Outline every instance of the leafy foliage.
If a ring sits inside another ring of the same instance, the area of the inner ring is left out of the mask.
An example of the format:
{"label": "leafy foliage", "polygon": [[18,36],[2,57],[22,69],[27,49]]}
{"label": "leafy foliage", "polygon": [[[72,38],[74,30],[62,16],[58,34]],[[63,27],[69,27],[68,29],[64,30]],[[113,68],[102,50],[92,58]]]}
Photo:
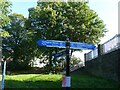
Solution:
{"label": "leafy foliage", "polygon": [[76,56],[72,56],[71,59],[70,64],[73,65],[78,64],[83,61],[79,58],[74,57]]}
{"label": "leafy foliage", "polygon": [[[67,41],[66,40],[66,38],[70,38],[71,41],[78,42],[90,43],[97,44],[100,42],[100,38],[103,37],[106,31],[105,26],[103,22],[98,16],[95,11],[91,10],[87,4],[88,3],[80,2],[66,2],[68,3],[62,2],[41,2],[41,0],[40,0],[37,2],[37,6],[29,9],[29,18],[27,26],[28,27],[30,31],[31,30],[35,37],[34,42],[36,42],[40,39],[57,40]],[[47,55],[49,60],[49,64],[51,64],[53,62],[52,57],[51,55],[60,51],[62,49],[52,48],[39,47],[38,51],[42,52],[43,56],[45,56]]]}
{"label": "leafy foliage", "polygon": [[10,10],[11,4],[8,0],[0,0],[0,36],[4,37],[9,36],[9,33],[3,30],[2,27],[9,23],[10,21],[9,17],[8,16],[9,12],[10,14],[11,8]]}
{"label": "leafy foliage", "polygon": [[11,15],[8,17],[12,20],[11,21],[5,28],[4,26],[5,31],[9,32],[9,35],[11,36],[3,38],[3,55],[5,58],[3,59],[7,60],[11,60],[13,61],[9,64],[13,65],[9,68],[12,69],[22,69],[28,66],[29,62],[32,58],[33,54],[32,52],[33,52],[31,48],[32,46],[30,45],[31,39],[30,40],[31,36],[29,34],[28,30],[26,28],[25,23],[27,19],[23,16],[20,14],[15,14],[15,13]]}
{"label": "leafy foliage", "polygon": [[101,37],[104,36],[105,30],[105,26],[103,23],[103,22],[94,11],[89,8],[86,3],[78,2],[70,2],[66,3],[58,2],[40,2],[38,1],[36,8],[33,8],[29,9],[29,18],[31,26],[34,27],[31,29],[35,31],[33,32],[37,32],[37,36],[40,38],[45,39],[65,40],[66,40],[66,37],[69,37],[71,41],[76,41],[80,42],[93,43],[95,44],[99,42]]}
{"label": "leafy foliage", "polygon": [[[50,71],[53,65],[59,66],[56,63],[61,61],[52,58],[52,54],[58,53],[60,51],[65,49],[55,48],[53,48],[39,47],[36,42],[40,39],[51,40],[59,40],[66,41],[66,37],[70,39],[70,41],[79,42],[89,43],[98,44],[100,40],[101,37],[103,37],[106,31],[105,26],[103,22],[98,16],[95,11],[91,10],[87,4],[88,3],[80,2],[66,2],[68,3],[60,2],[41,2],[41,0],[38,0],[37,5],[38,6],[29,9],[29,15],[28,19],[24,18],[23,15],[17,14],[13,14],[8,17],[9,18],[10,18],[8,21],[7,17],[7,16],[10,10],[9,8],[11,4],[7,1],[1,4],[0,9],[1,7],[2,12],[0,15],[2,19],[0,23],[2,27],[4,26],[5,31],[9,33],[9,37],[4,37],[3,40],[3,55],[5,56],[4,60],[12,60],[11,66],[12,68],[10,69],[14,69],[16,68],[21,69],[26,67],[24,66],[28,66],[29,62],[36,57],[41,59],[41,62],[45,62],[49,68]],[[7,23],[10,21],[9,25]],[[2,8],[3,6],[4,8],[3,10]]]}

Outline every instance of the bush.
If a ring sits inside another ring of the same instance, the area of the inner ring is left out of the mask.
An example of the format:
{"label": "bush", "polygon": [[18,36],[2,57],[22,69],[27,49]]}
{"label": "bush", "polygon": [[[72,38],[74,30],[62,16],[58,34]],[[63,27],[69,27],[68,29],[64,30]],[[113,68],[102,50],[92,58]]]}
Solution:
{"label": "bush", "polygon": [[31,69],[30,68],[31,66],[27,64],[29,63],[24,62],[20,62],[12,61],[8,63],[7,66],[7,70],[10,71],[25,70]]}

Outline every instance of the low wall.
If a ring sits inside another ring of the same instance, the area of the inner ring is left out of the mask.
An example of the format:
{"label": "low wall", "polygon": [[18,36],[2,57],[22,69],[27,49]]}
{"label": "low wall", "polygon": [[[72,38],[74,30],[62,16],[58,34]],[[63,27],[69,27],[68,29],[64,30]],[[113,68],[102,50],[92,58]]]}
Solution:
{"label": "low wall", "polygon": [[86,61],[85,64],[85,71],[89,72],[89,73],[94,75],[103,77],[108,79],[117,80],[115,81],[120,81],[119,77],[120,75],[120,67],[119,69],[120,65],[120,49],[114,51],[103,55],[98,55],[100,56],[96,58],[89,61]]}

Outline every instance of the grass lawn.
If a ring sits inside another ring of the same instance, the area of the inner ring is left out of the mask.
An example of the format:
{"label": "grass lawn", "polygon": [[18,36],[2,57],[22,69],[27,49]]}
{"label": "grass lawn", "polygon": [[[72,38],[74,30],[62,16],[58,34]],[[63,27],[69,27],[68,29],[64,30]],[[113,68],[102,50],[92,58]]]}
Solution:
{"label": "grass lawn", "polygon": [[[56,74],[23,74],[19,75],[6,75],[5,80],[5,88],[60,88],[63,86],[61,85],[62,79],[62,75]],[[106,80],[102,78],[98,77],[91,76],[89,75],[84,75],[72,74],[71,77],[72,77],[72,81],[71,82],[72,88],[117,88],[117,82],[109,80]]]}

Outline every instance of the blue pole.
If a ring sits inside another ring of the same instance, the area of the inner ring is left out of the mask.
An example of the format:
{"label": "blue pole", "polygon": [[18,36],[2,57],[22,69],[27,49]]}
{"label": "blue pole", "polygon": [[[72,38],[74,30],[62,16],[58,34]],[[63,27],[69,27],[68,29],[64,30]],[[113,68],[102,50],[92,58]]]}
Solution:
{"label": "blue pole", "polygon": [[4,90],[4,80],[6,68],[6,61],[4,61],[4,66],[2,76],[2,88],[1,86],[2,90]]}

